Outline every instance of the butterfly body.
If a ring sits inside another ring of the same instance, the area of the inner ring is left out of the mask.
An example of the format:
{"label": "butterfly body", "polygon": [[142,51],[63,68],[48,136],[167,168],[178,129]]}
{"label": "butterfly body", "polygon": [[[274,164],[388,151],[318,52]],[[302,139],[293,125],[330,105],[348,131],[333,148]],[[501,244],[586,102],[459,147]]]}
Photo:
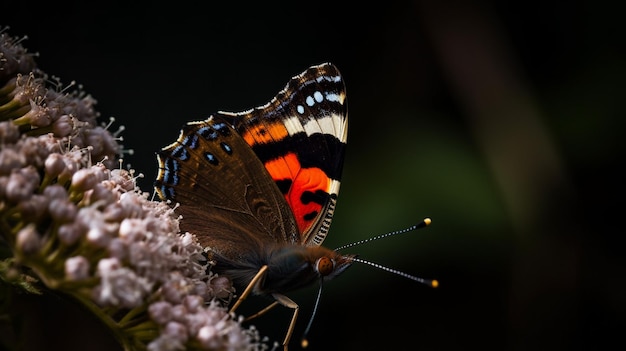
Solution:
{"label": "butterfly body", "polygon": [[231,278],[235,286],[242,290],[246,287],[263,266],[267,266],[267,271],[258,285],[254,287],[253,293],[262,295],[281,294],[307,286],[322,279],[329,280],[340,274],[352,263],[351,256],[345,256],[324,247],[304,247],[300,245],[282,245],[269,246],[259,251],[260,255],[251,255],[234,260],[213,253],[213,258],[216,263],[213,270]]}

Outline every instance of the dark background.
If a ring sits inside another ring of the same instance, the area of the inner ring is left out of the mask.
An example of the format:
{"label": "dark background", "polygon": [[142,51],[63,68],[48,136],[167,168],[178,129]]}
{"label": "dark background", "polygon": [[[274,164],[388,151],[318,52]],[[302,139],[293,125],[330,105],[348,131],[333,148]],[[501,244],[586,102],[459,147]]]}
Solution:
{"label": "dark background", "polygon": [[[265,103],[294,75],[314,64],[330,61],[339,66],[347,85],[350,116],[349,144],[336,216],[325,246],[332,247],[408,226],[428,216],[434,220],[428,229],[354,248],[359,256],[412,274],[441,281],[436,290],[367,266],[355,266],[326,286],[310,337],[311,349],[413,349],[446,350],[472,347],[488,350],[565,349],[598,349],[612,342],[622,343],[626,309],[625,258],[619,209],[624,196],[622,170],[626,71],[623,11],[606,1],[566,2],[546,1],[502,2],[425,1],[343,2],[207,3],[199,4],[180,1],[149,5],[110,1],[105,2],[57,2],[0,4],[0,25],[9,25],[11,35],[29,37],[24,43],[45,72],[79,84],[97,100],[103,123],[115,116],[114,130],[124,124],[123,145],[135,151],[125,161],[144,176],[138,183],[147,192],[156,174],[155,152],[176,139],[180,127],[188,121],[201,120],[217,110],[238,111]],[[68,314],[45,310],[49,327],[33,330],[33,336],[71,343],[52,331],[52,325],[89,337],[85,324],[62,320]],[[289,319],[289,311],[278,309],[253,323],[265,334],[280,341]],[[316,287],[289,294],[302,308],[294,338],[297,342],[311,313]],[[109,344],[90,337],[94,348]]]}

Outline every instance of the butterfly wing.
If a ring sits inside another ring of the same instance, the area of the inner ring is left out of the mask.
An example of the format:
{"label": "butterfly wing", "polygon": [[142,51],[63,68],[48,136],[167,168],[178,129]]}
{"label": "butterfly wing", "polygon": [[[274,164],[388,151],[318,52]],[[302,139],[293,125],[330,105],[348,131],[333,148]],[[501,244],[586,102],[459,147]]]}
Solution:
{"label": "butterfly wing", "polygon": [[237,257],[239,252],[256,252],[262,243],[293,241],[298,239],[296,224],[283,196],[271,179],[264,166],[249,146],[224,118],[218,114],[209,117],[206,121],[189,123],[183,128],[177,141],[158,152],[159,170],[154,186],[161,198],[170,200],[179,204],[178,213],[182,214],[181,230],[191,232],[197,235],[202,245],[219,249],[220,253],[228,257]]}
{"label": "butterfly wing", "polygon": [[337,68],[333,64],[326,63],[311,67],[302,73],[293,77],[284,89],[266,105],[242,113],[224,113],[233,117],[233,124],[237,131],[250,146],[261,161],[284,196],[295,218],[300,236],[295,243],[310,246],[320,246],[327,235],[333,215],[339,189],[347,137],[347,107],[344,81]]}
{"label": "butterfly wing", "polygon": [[333,214],[339,188],[347,135],[347,110],[343,80],[336,67],[330,64],[323,64],[310,68],[291,79],[287,86],[265,105],[240,113],[218,112],[205,121],[190,123],[184,127],[177,141],[166,147],[158,154],[159,168],[155,188],[160,197],[180,204],[178,211],[182,216],[181,229],[197,234],[203,245],[218,248],[222,254],[235,258],[241,252],[254,252],[265,243],[290,243],[318,247],[326,236]]}

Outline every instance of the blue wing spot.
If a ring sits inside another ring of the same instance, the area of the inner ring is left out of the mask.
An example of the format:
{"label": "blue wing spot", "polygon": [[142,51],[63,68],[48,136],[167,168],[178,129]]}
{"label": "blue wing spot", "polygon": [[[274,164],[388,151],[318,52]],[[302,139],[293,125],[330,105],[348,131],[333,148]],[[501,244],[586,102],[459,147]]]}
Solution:
{"label": "blue wing spot", "polygon": [[179,159],[184,161],[189,159],[189,155],[184,145],[179,145],[172,151],[171,156]]}
{"label": "blue wing spot", "polygon": [[213,125],[213,128],[222,135],[224,136],[228,136],[230,135],[230,131],[228,127],[225,123],[217,123]]}
{"label": "blue wing spot", "polygon": [[196,134],[192,134],[185,137],[181,144],[186,146],[192,149],[196,149],[198,146],[198,135]]}
{"label": "blue wing spot", "polygon": [[210,164],[214,165],[218,165],[219,163],[218,159],[215,156],[215,155],[209,152],[205,152],[204,156],[208,161]]}
{"label": "blue wing spot", "polygon": [[223,142],[221,142],[220,145],[221,147],[227,154],[232,155],[232,149],[227,143]]}
{"label": "blue wing spot", "polygon": [[197,133],[205,139],[209,141],[212,141],[218,138],[218,132],[213,129],[207,126],[198,129]]}
{"label": "blue wing spot", "polygon": [[179,184],[179,178],[177,174],[179,168],[178,163],[175,159],[168,158],[164,163],[163,182],[170,185],[175,186]]}
{"label": "blue wing spot", "polygon": [[172,187],[168,187],[163,185],[160,189],[162,194],[164,194],[166,198],[167,198],[171,199],[175,197],[175,192],[173,188]]}

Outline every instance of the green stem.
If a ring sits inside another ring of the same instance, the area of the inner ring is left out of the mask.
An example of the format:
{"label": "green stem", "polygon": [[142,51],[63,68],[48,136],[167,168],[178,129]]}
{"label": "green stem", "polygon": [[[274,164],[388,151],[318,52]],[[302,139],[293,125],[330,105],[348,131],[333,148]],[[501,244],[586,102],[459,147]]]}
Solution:
{"label": "green stem", "polygon": [[93,301],[88,298],[86,298],[81,294],[76,294],[72,292],[65,292],[72,296],[80,302],[84,306],[90,311],[100,320],[105,324],[112,333],[117,341],[123,346],[125,350],[135,350],[132,340],[128,336],[130,335],[124,331],[116,321],[112,319],[110,315],[104,312],[104,309],[96,305]]}

